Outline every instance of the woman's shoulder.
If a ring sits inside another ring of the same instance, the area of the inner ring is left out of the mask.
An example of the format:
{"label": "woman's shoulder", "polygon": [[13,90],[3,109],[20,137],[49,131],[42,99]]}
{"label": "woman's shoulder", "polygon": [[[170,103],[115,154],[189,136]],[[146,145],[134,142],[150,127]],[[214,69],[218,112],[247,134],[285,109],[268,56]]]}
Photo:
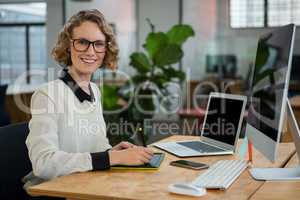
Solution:
{"label": "woman's shoulder", "polygon": [[64,85],[64,83],[59,79],[55,79],[57,80],[50,81],[39,86],[35,92],[42,92],[49,93],[51,90],[56,89],[59,87],[63,87]]}
{"label": "woman's shoulder", "polygon": [[57,96],[60,91],[63,91],[64,86],[65,87],[63,82],[61,80],[57,79],[46,83],[45,83],[38,87],[38,89],[34,92],[33,96],[37,96],[42,95],[46,96],[53,100],[54,100],[56,96]]}

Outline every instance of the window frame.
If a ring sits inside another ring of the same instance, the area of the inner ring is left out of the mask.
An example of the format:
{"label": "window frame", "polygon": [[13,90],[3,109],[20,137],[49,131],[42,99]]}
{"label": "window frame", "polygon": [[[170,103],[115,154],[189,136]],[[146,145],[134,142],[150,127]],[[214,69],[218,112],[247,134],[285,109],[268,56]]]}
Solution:
{"label": "window frame", "polygon": [[[26,75],[26,83],[29,84],[30,84],[31,80],[30,73],[31,69],[30,58],[30,40],[29,31],[31,27],[45,27],[46,23],[44,22],[36,22],[34,23],[0,23],[0,28],[4,27],[8,27],[8,28],[12,27],[16,27],[25,28],[25,58],[26,64],[25,62],[26,67],[26,71],[25,69]],[[0,71],[0,78],[1,76],[1,70]],[[0,85],[1,83],[1,78],[0,80]],[[1,65],[0,68],[1,69]]]}
{"label": "window frame", "polygon": [[[261,27],[250,26],[246,27],[232,27],[231,22],[231,11],[230,13],[231,5],[231,0],[229,0],[229,2],[227,6],[229,22],[229,27],[232,29],[258,29],[271,28],[275,28],[280,26],[268,26],[268,2],[269,4],[268,0],[264,0],[264,23],[262,24],[265,24]],[[296,27],[299,27],[300,25],[300,24],[296,25],[295,23]]]}
{"label": "window frame", "polygon": [[[31,69],[30,58],[30,33],[29,31],[31,27],[42,27],[46,28],[46,22],[0,22],[0,28],[5,27],[9,27],[7,28],[14,27],[21,28],[25,28],[25,61],[26,69],[25,67],[26,77],[26,84],[30,84],[31,80],[30,73]],[[46,3],[47,6],[47,2],[44,0],[25,0],[23,1],[1,2],[0,1],[0,5],[7,4],[15,4],[34,3]],[[0,85],[1,83],[1,69],[1,65],[0,68]]]}

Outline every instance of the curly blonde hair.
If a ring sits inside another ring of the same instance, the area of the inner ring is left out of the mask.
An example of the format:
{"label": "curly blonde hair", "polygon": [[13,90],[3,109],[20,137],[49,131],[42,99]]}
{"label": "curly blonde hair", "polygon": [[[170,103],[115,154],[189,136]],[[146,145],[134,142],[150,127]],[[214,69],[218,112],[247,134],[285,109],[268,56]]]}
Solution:
{"label": "curly blonde hair", "polygon": [[107,47],[106,53],[101,67],[105,66],[112,70],[116,69],[118,57],[119,50],[116,41],[116,39],[113,33],[112,29],[105,19],[103,14],[99,10],[95,9],[85,10],[80,11],[71,17],[64,26],[62,31],[58,34],[58,39],[51,53],[54,59],[61,65],[68,66],[72,65],[70,49],[71,41],[74,28],[79,26],[86,21],[90,21],[96,23],[105,36],[106,37]]}

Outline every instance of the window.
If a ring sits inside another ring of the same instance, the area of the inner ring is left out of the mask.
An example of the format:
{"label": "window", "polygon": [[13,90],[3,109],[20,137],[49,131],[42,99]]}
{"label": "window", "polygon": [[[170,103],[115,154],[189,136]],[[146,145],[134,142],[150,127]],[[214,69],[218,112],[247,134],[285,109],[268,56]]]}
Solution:
{"label": "window", "polygon": [[19,76],[24,76],[26,83],[40,82],[45,80],[32,79],[31,74],[33,69],[39,69],[46,70],[46,43],[45,39],[46,33],[45,25],[46,11],[46,3],[39,2],[37,3],[30,3],[0,4],[0,84],[12,84]]}
{"label": "window", "polygon": [[246,0],[230,0],[230,24],[232,28],[262,27],[268,27],[281,26],[286,24],[293,23],[300,26],[300,0],[250,0],[252,1]]}
{"label": "window", "polygon": [[250,1],[246,0],[231,0],[230,3],[230,19],[231,27],[235,28],[248,27],[263,27],[264,25],[264,0],[254,0]]}
{"label": "window", "polygon": [[281,26],[289,23],[293,23],[297,25],[300,25],[300,1],[298,0],[269,0],[268,3],[268,26]]}

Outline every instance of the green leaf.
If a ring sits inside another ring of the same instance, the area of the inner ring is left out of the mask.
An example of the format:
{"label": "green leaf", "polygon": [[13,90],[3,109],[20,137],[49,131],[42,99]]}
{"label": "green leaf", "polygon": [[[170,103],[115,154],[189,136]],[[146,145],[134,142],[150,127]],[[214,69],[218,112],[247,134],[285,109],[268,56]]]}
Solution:
{"label": "green leaf", "polygon": [[144,53],[140,52],[135,52],[137,53],[133,53],[130,57],[130,65],[134,67],[138,72],[142,73],[146,73],[150,71],[151,69],[151,65],[148,58],[147,57]]}
{"label": "green leaf", "polygon": [[175,25],[168,31],[167,35],[169,39],[169,42],[173,44],[178,44],[180,46],[190,37],[195,35],[195,34],[191,26],[189,25]]}
{"label": "green leaf", "polygon": [[157,32],[159,33],[149,33],[146,39],[146,43],[144,44],[144,48],[146,49],[148,53],[151,58],[162,48],[168,43],[168,38],[166,34],[162,32]]}
{"label": "green leaf", "polygon": [[152,82],[153,82],[160,88],[162,88],[164,84],[170,81],[170,77],[169,77],[165,74],[155,74],[152,78]]}
{"label": "green leaf", "polygon": [[163,68],[164,74],[169,77],[176,78],[178,78],[180,81],[184,80],[185,77],[185,73],[183,71],[177,70],[171,67],[167,67],[169,68]]}
{"label": "green leaf", "polygon": [[134,84],[142,83],[143,82],[149,78],[144,74],[138,74],[131,77],[131,78]]}
{"label": "green leaf", "polygon": [[102,96],[101,94],[103,105],[103,109],[106,110],[115,110],[121,107],[122,106],[118,105],[118,89],[120,89],[116,86],[115,86],[105,85],[105,84],[100,87]]}
{"label": "green leaf", "polygon": [[154,55],[153,60],[154,64],[158,66],[161,66],[168,65],[176,63],[182,58],[183,54],[183,52],[180,47],[176,44],[169,44],[167,45]]}
{"label": "green leaf", "polygon": [[181,82],[182,81],[186,78],[184,77],[186,77],[185,72],[179,70],[177,73],[178,73],[177,76]]}

